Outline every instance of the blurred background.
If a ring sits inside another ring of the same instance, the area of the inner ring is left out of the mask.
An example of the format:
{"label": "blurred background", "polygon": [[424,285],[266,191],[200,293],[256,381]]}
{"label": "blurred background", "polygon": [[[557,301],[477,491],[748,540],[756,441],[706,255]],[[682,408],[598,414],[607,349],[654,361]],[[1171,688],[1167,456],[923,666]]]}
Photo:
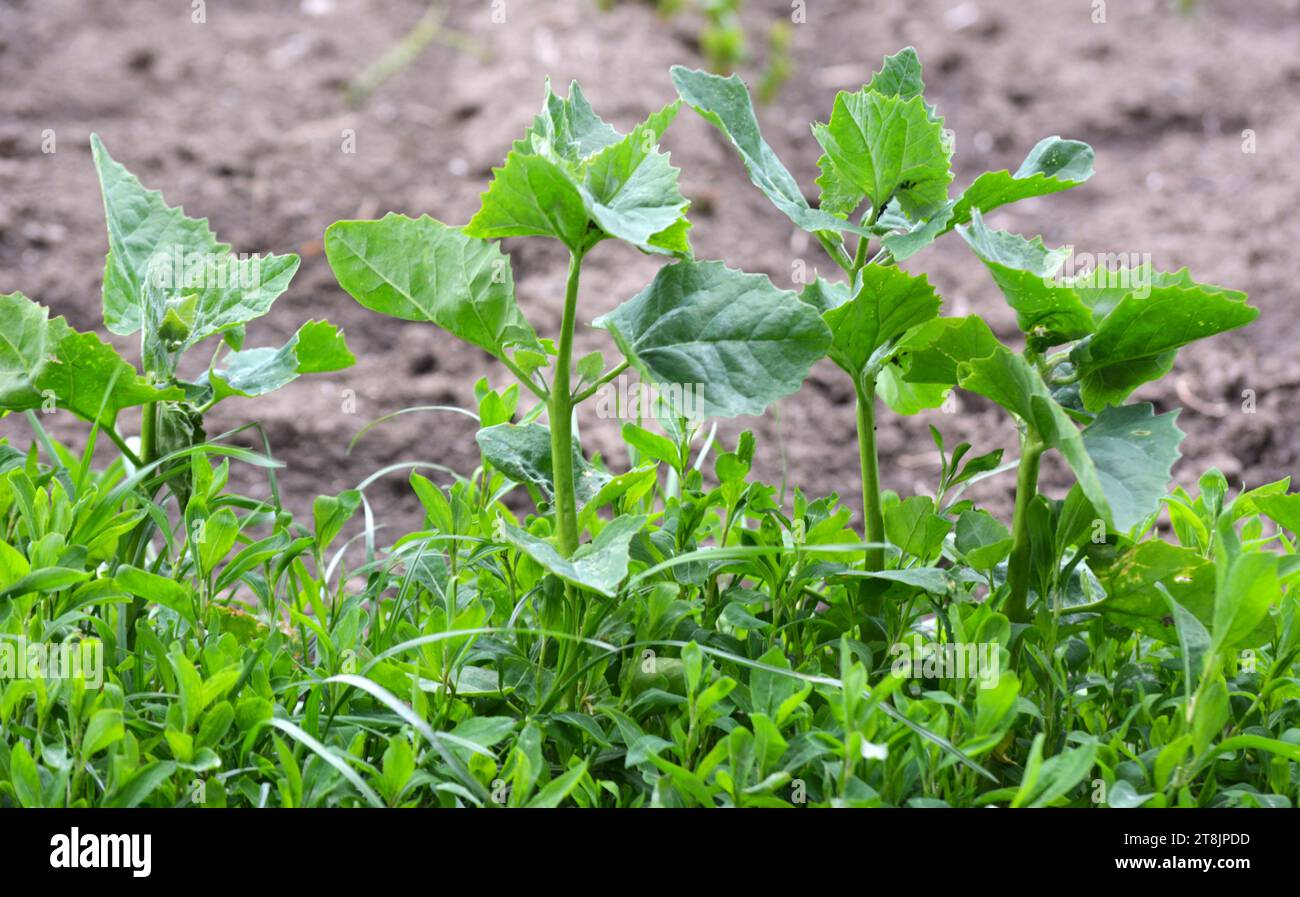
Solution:
{"label": "blurred background", "polygon": [[[288,467],[280,479],[291,508],[306,509],[315,494],[350,488],[386,463],[434,460],[468,475],[477,462],[472,423],[459,415],[411,414],[371,430],[349,454],[348,440],[371,419],[415,404],[473,405],[473,383],[484,374],[502,388],[510,376],[483,353],[427,325],[402,323],[366,312],[339,290],[322,253],[321,234],[337,218],[375,218],[390,210],[462,224],[474,213],[491,171],[536,114],[548,75],[559,89],[577,78],[598,113],[624,130],[674,98],[669,65],[735,69],[765,101],[757,111],[767,139],[814,200],[817,148],[808,123],[828,117],[835,91],[859,88],[885,55],[914,44],[926,68],[927,93],[956,135],[956,193],[985,169],[1015,168],[1038,139],[1051,134],[1088,141],[1096,149],[1096,177],[1075,191],[1005,207],[990,223],[1090,253],[1147,254],[1162,271],[1189,265],[1196,278],[1247,291],[1263,313],[1252,327],[1185,349],[1172,376],[1137,393],[1163,410],[1183,406],[1180,424],[1189,434],[1176,476],[1188,483],[1213,464],[1237,484],[1258,485],[1297,469],[1300,383],[1295,277],[1300,199],[1300,0],[1195,3],[1164,0],[855,0],[448,0],[114,0],[0,0],[0,291],[21,290],[84,329],[100,329],[100,281],[107,238],[87,137],[98,131],[114,156],[175,205],[207,218],[236,252],[299,252],[304,262],[291,290],[249,334],[249,345],[277,344],[311,316],[342,324],[360,363],[351,371],[305,378],[269,398],[220,405],[211,432],[257,418]],[[690,200],[696,254],[769,275],[785,288],[803,267],[833,272],[828,260],[748,183],[739,160],[717,133],[687,109],[664,138]],[[811,494],[855,495],[858,478],[851,385],[826,361],[765,419],[725,422],[724,443],[746,427],[758,434],[757,475],[798,484]],[[965,395],[952,413],[881,414],[880,448],[886,486],[904,492],[932,490],[939,463],[927,426],[983,451],[1015,445],[1003,414]],[[981,264],[952,236],[904,265],[931,275],[951,314],[980,313],[1007,339],[1015,322]],[[522,306],[544,335],[558,329],[566,258],[546,240],[507,240]],[[579,320],[587,322],[641,290],[662,262],[610,241],[590,256],[584,272]],[[399,472],[369,490],[383,520],[401,526],[418,522],[418,506]],[[614,426],[587,407],[581,422],[584,444],[620,470],[626,463]],[[1007,511],[1013,477],[982,486],[993,509]],[[614,351],[602,332],[586,331],[578,349]],[[0,432],[26,440],[22,422],[4,420]],[[42,152],[43,134],[53,131],[57,151]]]}

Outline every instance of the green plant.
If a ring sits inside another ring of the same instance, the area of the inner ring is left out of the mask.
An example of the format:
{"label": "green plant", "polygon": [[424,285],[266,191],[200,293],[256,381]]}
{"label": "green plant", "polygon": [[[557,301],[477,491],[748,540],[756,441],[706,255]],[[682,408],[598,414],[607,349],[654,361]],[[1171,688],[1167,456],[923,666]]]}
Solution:
{"label": "green plant", "polygon": [[[1059,276],[1071,252],[987,228],[982,216],[1007,203],[1070,189],[1093,176],[1093,152],[1086,144],[1050,136],[1037,144],[1017,170],[982,173],[957,199],[950,199],[952,141],[934,107],[925,102],[920,60],[910,48],[890,57],[862,90],[837,94],[829,122],[812,126],[822,148],[819,208],[809,207],[796,183],[761,137],[746,89],[741,81],[675,67],[672,77],[682,98],[730,138],[756,186],[799,227],[814,234],[848,279],[845,283],[814,279],[801,296],[820,311],[836,336],[828,354],[855,382],[865,531],[868,542],[867,570],[882,570],[885,527],[874,433],[877,397],[904,415],[941,404],[949,388],[960,386],[997,402],[1015,417],[1022,433],[1006,605],[1013,621],[1026,621],[1033,576],[1031,525],[1041,454],[1055,448],[1064,456],[1097,520],[1126,533],[1157,511],[1181,437],[1172,414],[1156,416],[1150,405],[1119,406],[1135,388],[1168,372],[1179,346],[1248,323],[1258,314],[1239,293],[1194,282],[1185,270],[1170,275],[1144,267],[1112,270],[1102,266],[1075,278]],[[924,275],[914,277],[897,267],[944,234],[955,229],[987,267],[1015,313],[1026,344],[1020,353],[1003,346],[979,317],[940,318],[940,300]]]}
{"label": "green plant", "polygon": [[[656,144],[678,110],[675,102],[623,136],[597,117],[575,82],[566,100],[548,90],[543,108],[524,138],[516,143],[482,199],[482,207],[464,228],[391,214],[376,222],[336,222],[326,233],[326,253],[341,285],[363,306],[398,317],[434,323],[495,356],[545,405],[549,426],[547,445],[539,443],[540,425],[487,430],[479,436],[487,458],[509,472],[527,461],[545,473],[541,485],[554,507],[555,548],[561,561],[577,557],[581,536],[579,502],[590,497],[584,461],[573,437],[575,407],[631,365],[649,382],[703,387],[704,411],[710,415],[760,414],[771,401],[798,388],[810,365],[824,350],[830,336],[816,314],[761,276],[744,274],[717,263],[689,261],[687,202],[677,189],[677,172]],[[601,352],[573,359],[581,268],[589,252],[607,239],[617,239],[647,253],[686,258],[664,269],[644,291],[595,323],[610,332],[626,360],[607,368]],[[559,241],[570,254],[560,331],[554,340],[540,338],[515,305],[510,264],[491,239],[537,235]],[[645,519],[627,516],[600,530],[582,560],[603,568],[596,575],[611,588],[625,571],[628,543]],[[579,632],[581,612],[574,588],[592,582],[570,574],[568,631]]]}
{"label": "green plant", "polygon": [[[0,806],[747,807],[852,806],[1287,807],[1300,800],[1300,627],[1297,623],[1299,500],[1288,479],[1234,492],[1216,469],[1190,489],[1164,488],[1181,434],[1147,404],[1121,404],[1135,385],[1165,373],[1180,340],[1253,316],[1241,295],[1153,272],[1146,287],[1054,276],[1060,254],[983,224],[996,199],[1049,188],[1049,175],[984,174],[963,196],[920,211],[895,198],[881,215],[843,217],[802,204],[745,118],[728,115],[758,183],[833,252],[865,258],[849,285],[816,280],[799,295],[690,254],[676,172],[656,145],[675,105],[622,136],[597,119],[575,85],[565,100],[548,92],[543,112],[513,149],[466,228],[398,216],[332,225],[325,248],[340,281],[365,307],[435,324],[493,355],[519,381],[501,390],[478,380],[470,407],[420,406],[395,413],[466,415],[477,423],[478,465],[460,472],[428,459],[388,465],[296,517],[281,503],[270,446],[244,449],[202,432],[201,414],[234,390],[249,396],[352,359],[332,326],[308,323],[281,349],[242,350],[242,331],[285,285],[296,260],[270,257],[271,280],[236,287],[152,281],[150,259],[192,253],[196,264],[245,266],[200,223],[165,205],[95,147],[109,215],[104,318],[114,332],[141,332],[145,373],[16,293],[1,299],[0,400],[31,432],[0,438]],[[1026,446],[1014,464],[931,431],[941,462],[932,497],[879,491],[879,539],[863,543],[838,497],[776,487],[754,476],[759,447],[747,431],[727,445],[703,418],[755,412],[798,388],[812,360],[827,353],[853,375],[867,413],[867,379],[894,408],[931,403],[954,386],[987,395],[1017,416]],[[941,319],[930,287],[895,264],[956,223],[1019,315],[1027,348],[1004,347],[979,318]],[[596,322],[625,359],[572,358],[582,260],[610,237],[666,259],[650,285]],[[515,303],[509,259],[492,240],[518,235],[558,238],[572,258],[560,332],[541,336]],[[621,418],[627,470],[582,451],[573,412],[596,395],[598,412]],[[649,410],[610,409],[606,387],[625,369],[662,386],[703,385],[699,409],[680,390]],[[402,473],[425,512],[419,528],[386,538],[381,484]],[[1010,528],[965,496],[970,484],[1018,467],[1020,487]],[[1059,501],[1037,491],[1038,457],[1058,449],[1078,481]],[[38,410],[67,410],[91,423],[85,445],[75,451]],[[206,337],[218,347],[204,374],[181,380],[179,357]],[[678,72],[707,110],[736,83]],[[136,407],[152,407],[154,435],[133,445],[120,421]],[[265,498],[232,487],[231,462],[263,472]],[[870,90],[840,103],[901,113],[891,94]],[[907,53],[885,65],[904,81],[914,73]]]}

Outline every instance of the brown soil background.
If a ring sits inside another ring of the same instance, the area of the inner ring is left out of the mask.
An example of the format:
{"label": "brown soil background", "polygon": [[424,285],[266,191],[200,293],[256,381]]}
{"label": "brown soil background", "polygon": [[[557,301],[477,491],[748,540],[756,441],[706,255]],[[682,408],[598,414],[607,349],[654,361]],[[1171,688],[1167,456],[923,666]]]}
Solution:
{"label": "brown soil background", "polygon": [[[207,0],[207,23],[192,24],[190,3],[155,0],[0,0],[0,291],[22,290],[83,329],[100,328],[99,287],[106,241],[87,135],[96,130],[116,157],[174,204],[210,219],[218,235],[242,252],[299,251],[304,266],[269,318],[250,328],[248,345],[278,344],[309,316],[341,323],[360,362],[350,371],[306,379],[257,402],[228,402],[210,419],[213,432],[256,418],[288,466],[280,479],[291,508],[307,508],[313,495],[348,488],[388,463],[427,460],[468,473],[477,461],[472,423],[459,415],[409,414],[374,430],[348,455],[347,442],[366,421],[407,406],[442,403],[473,406],[473,382],[485,373],[504,386],[509,376],[482,353],[431,327],[382,318],[355,305],[335,284],[319,240],[331,221],[396,211],[459,223],[471,217],[493,166],[536,113],[548,74],[559,88],[576,77],[599,113],[624,130],[675,96],[666,71],[672,63],[702,66],[691,15],[666,23],[644,2],[624,2],[603,13],[589,0],[505,0],[506,23],[494,25],[490,0],[455,0],[446,24],[478,41],[488,58],[436,44],[356,109],[345,104],[341,88],[420,19],[424,0]],[[1300,185],[1300,1],[1207,2],[1186,16],[1163,0],[1113,0],[1097,25],[1093,0],[860,2],[807,0],[807,23],[794,26],[795,73],[776,101],[758,111],[766,137],[814,199],[817,149],[807,122],[827,117],[836,90],[857,88],[886,54],[913,43],[925,64],[928,93],[957,134],[957,191],[982,170],[1015,167],[1039,137],[1054,134],[1090,141],[1097,153],[1096,178],[1080,189],[998,210],[992,224],[1090,252],[1146,253],[1165,271],[1188,265],[1199,279],[1246,290],[1263,313],[1253,327],[1185,350],[1172,377],[1138,392],[1163,410],[1182,405],[1181,426],[1189,433],[1176,477],[1187,483],[1215,464],[1236,483],[1259,484],[1295,470],[1300,317],[1293,308]],[[830,272],[831,264],[750,186],[736,157],[713,130],[687,109],[665,136],[691,209],[695,251],[791,285],[796,261]],[[858,485],[851,386],[825,361],[801,391],[764,419],[725,423],[724,439],[749,426],[759,435],[758,475],[799,484],[809,493],[853,495]],[[882,415],[880,442],[885,485],[904,492],[931,489],[938,467],[927,424],[982,451],[1015,443],[1001,412],[965,396],[957,414]],[[980,313],[1005,337],[1014,337],[1014,320],[981,265],[951,236],[906,265],[931,274],[951,313]],[[556,248],[536,239],[509,241],[521,304],[544,334],[558,328],[565,259]],[[586,322],[643,288],[660,262],[609,242],[588,258],[579,315]],[[418,509],[400,472],[368,490],[382,522],[415,524]],[[770,24],[791,14],[788,2],[750,0],[743,15],[757,58],[740,71],[754,81]],[[626,462],[612,427],[586,406],[583,442],[618,467]],[[982,485],[983,498],[1005,512],[1013,477]],[[601,333],[588,330],[579,348],[614,351]],[[0,432],[25,444],[25,425],[4,420]],[[357,153],[341,152],[342,132],[355,129]],[[57,153],[41,153],[43,130],[56,132]],[[1256,413],[1241,410],[1247,389],[1255,392]],[[342,411],[347,389],[355,392],[356,413]],[[1247,128],[1255,134],[1256,153],[1242,151]]]}

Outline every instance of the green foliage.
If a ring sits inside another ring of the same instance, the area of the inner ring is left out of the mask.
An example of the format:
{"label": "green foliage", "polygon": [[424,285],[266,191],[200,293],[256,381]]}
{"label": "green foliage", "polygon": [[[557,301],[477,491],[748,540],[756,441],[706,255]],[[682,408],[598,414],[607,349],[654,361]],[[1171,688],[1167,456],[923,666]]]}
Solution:
{"label": "green foliage", "polygon": [[[337,327],[309,320],[281,347],[243,349],[244,329],[284,288],[297,260],[272,260],[266,283],[157,282],[148,275],[156,257],[195,254],[202,273],[233,259],[204,224],[168,207],[94,145],[109,214],[104,316],[111,331],[141,334],[143,375],[103,342],[16,293],[0,296],[0,408],[24,413],[32,439],[0,443],[0,806],[302,807],[1295,806],[1300,745],[1297,495],[1287,479],[1236,493],[1217,470],[1189,489],[1166,490],[1182,438],[1173,413],[1126,401],[1136,387],[1169,371],[1177,347],[1253,319],[1244,296],[1177,273],[1057,278],[1064,254],[984,224],[997,205],[1072,187],[1091,176],[1091,149],[1053,137],[1039,144],[1018,171],[982,174],[958,199],[948,198],[949,156],[913,50],[902,51],[859,92],[842,94],[821,128],[823,205],[814,209],[763,140],[741,81],[674,69],[682,98],[730,137],[759,189],[844,265],[844,281],[817,279],[795,295],[756,275],[688,257],[684,200],[658,143],[675,105],[622,136],[597,117],[578,88],[554,97],[510,153],[466,228],[395,215],[331,225],[324,248],[342,287],[367,309],[431,324],[489,353],[519,381],[501,390],[479,381],[473,410],[431,405],[398,412],[459,413],[477,420],[478,465],[463,472],[426,461],[386,468],[295,517],[281,505],[273,456],[207,438],[202,413],[226,396],[258,397],[307,373],[340,369],[353,361]],[[573,412],[626,369],[665,383],[703,385],[703,417],[756,414],[795,390],[822,355],[853,379],[863,451],[862,522],[839,499],[763,483],[760,448],[749,431],[730,442],[677,405],[622,422],[628,465],[584,451]],[[903,414],[935,405],[953,388],[980,394],[1008,412],[1022,432],[1019,459],[934,437],[941,469],[927,495],[883,492],[872,440],[878,394]],[[978,317],[945,318],[930,280],[897,264],[951,229],[966,239],[1016,313],[1022,348],[1013,350]],[[670,260],[644,289],[595,322],[626,360],[609,366],[602,351],[572,356],[584,256],[609,237]],[[526,234],[558,239],[571,254],[560,332],[541,336],[516,302],[509,258],[491,239]],[[381,477],[403,469],[425,519],[409,534],[386,530]],[[1018,480],[1011,526],[964,496],[968,486],[1016,468]],[[37,411],[65,409],[92,423],[81,452],[47,432]],[[1057,450],[1076,480],[1061,500],[1037,492],[1038,462]],[[180,355],[207,339],[226,347],[192,383],[176,378]],[[139,455],[117,428],[123,410],[145,408]],[[231,485],[259,472],[267,483],[248,493]]]}

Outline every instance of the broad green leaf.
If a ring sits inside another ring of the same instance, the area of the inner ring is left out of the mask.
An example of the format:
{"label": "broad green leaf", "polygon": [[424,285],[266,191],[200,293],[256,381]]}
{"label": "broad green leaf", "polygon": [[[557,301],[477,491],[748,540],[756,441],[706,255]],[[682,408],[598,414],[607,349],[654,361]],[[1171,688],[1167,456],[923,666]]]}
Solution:
{"label": "broad green leaf", "polygon": [[84,570],[58,566],[40,568],[21,577],[0,590],[0,600],[23,595],[33,592],[43,594],[58,592],[83,582],[90,578],[91,574]]}
{"label": "broad green leaf", "polygon": [[1002,523],[986,512],[978,510],[963,511],[957,520],[955,530],[955,547],[973,567],[979,570],[990,570],[1007,557],[1012,546],[1011,534]]}
{"label": "broad green leaf", "polygon": [[503,166],[493,169],[493,180],[481,199],[481,207],[464,229],[465,234],[478,238],[494,239],[515,236],[544,236],[558,239],[571,250],[576,251],[587,247],[589,218],[584,199],[571,174],[561,164],[541,155],[527,154],[514,150],[509,153]]}
{"label": "broad green leaf", "polygon": [[1079,294],[1067,281],[1057,278],[1070,253],[1068,248],[1049,250],[1038,237],[1031,241],[1010,232],[988,230],[978,211],[973,211],[970,223],[957,229],[973,251],[986,265],[1010,306],[1015,310],[1019,327],[1025,334],[1032,334],[1044,344],[1053,345],[1080,338],[1092,332],[1094,325],[1092,313]]}
{"label": "broad green leaf", "polygon": [[1267,516],[1277,524],[1293,533],[1300,533],[1300,493],[1293,494],[1259,495],[1252,499],[1258,510]]}
{"label": "broad green leaf", "polygon": [[555,808],[577,788],[582,778],[587,773],[587,762],[585,760],[543,786],[538,792],[526,805],[529,809],[548,809]]}
{"label": "broad green leaf", "polygon": [[1204,667],[1204,658],[1211,645],[1211,636],[1202,621],[1175,600],[1166,587],[1162,585],[1158,587],[1168,604],[1181,651],[1181,659],[1185,693],[1189,700],[1198,686]]}
{"label": "broad green leaf", "polygon": [[921,325],[903,339],[897,349],[904,380],[910,383],[931,384],[954,386],[959,382],[961,365],[993,354],[1001,345],[984,320],[976,315],[959,318],[938,318]]}
{"label": "broad green leaf", "polygon": [[894,363],[887,363],[879,371],[876,381],[876,395],[880,398],[897,414],[912,415],[924,410],[942,406],[949,393],[949,387],[941,384],[911,382],[905,379],[902,367]]}
{"label": "broad green leaf", "polygon": [[388,744],[382,758],[382,771],[379,782],[382,791],[389,799],[391,804],[398,799],[415,770],[416,763],[410,742],[404,735],[396,734],[389,737]]}
{"label": "broad green leaf", "polygon": [[567,100],[556,96],[548,86],[543,108],[524,138],[516,143],[483,196],[480,209],[464,230],[472,236],[490,238],[529,235],[557,237],[574,252],[588,248],[601,233],[627,242],[647,252],[690,255],[685,210],[689,204],[678,189],[678,172],[656,145],[679,108],[675,102],[651,117],[624,136],[599,119],[574,81]]}
{"label": "broad green leaf", "polygon": [[[314,500],[312,508],[316,542],[321,551],[324,551],[355,513],[361,505],[361,493],[354,489],[341,491],[337,496],[319,496]],[[412,473],[413,484],[418,474]],[[440,497],[442,491],[433,487]],[[420,478],[423,482],[428,483],[428,479]]]}
{"label": "broad green leaf", "polygon": [[675,467],[681,464],[680,450],[674,442],[666,437],[643,428],[631,422],[623,424],[621,432],[624,442],[636,452],[641,460],[650,459]]}
{"label": "broad green leaf", "polygon": [[909,46],[890,56],[885,56],[880,72],[875,72],[866,86],[865,90],[888,96],[896,96],[904,100],[923,95],[925,87],[922,75],[922,68],[916,49]]}
{"label": "broad green leaf", "polygon": [[222,507],[207,517],[197,529],[195,539],[201,571],[208,576],[226,556],[234,545],[240,531],[240,523],[234,511],[228,507]]}
{"label": "broad green leaf", "polygon": [[114,577],[117,584],[127,593],[169,608],[191,623],[195,623],[197,619],[195,615],[195,597],[188,586],[169,577],[153,573],[128,565],[121,565],[117,570]]}
{"label": "broad green leaf", "polygon": [[833,281],[820,277],[815,277],[811,282],[807,284],[799,294],[801,301],[814,307],[822,315],[850,301],[853,296],[853,291],[849,284],[839,281]]}
{"label": "broad green leaf", "polygon": [[1045,138],[1035,145],[1014,174],[1007,171],[986,172],[977,177],[957,201],[952,216],[953,225],[970,221],[974,210],[985,213],[1001,206],[1024,199],[1064,191],[1083,183],[1093,175],[1094,152],[1088,144],[1054,136]]}
{"label": "broad green leaf", "polygon": [[899,261],[903,261],[958,225],[970,222],[973,211],[986,213],[1001,206],[1024,199],[1056,193],[1079,185],[1093,176],[1093,149],[1085,143],[1052,136],[1041,140],[1030,152],[1014,174],[1006,170],[984,173],[978,176],[958,199],[951,201],[919,221],[903,220],[904,232],[888,234],[882,238],[882,244]]}
{"label": "broad green leaf", "polygon": [[686,234],[689,224],[684,216],[689,203],[682,195],[678,186],[678,170],[670,164],[668,155],[653,147],[679,107],[674,103],[636,128],[618,142],[599,151],[584,167],[582,189],[592,219],[606,233],[649,252],[665,252],[682,255],[691,253]]}
{"label": "broad green leaf", "polygon": [[1214,611],[1215,576],[1213,564],[1194,550],[1171,545],[1160,540],[1149,540],[1135,544],[1124,550],[1107,565],[1094,560],[1091,565],[1107,594],[1100,610],[1111,621],[1170,644],[1181,643],[1180,632],[1193,632],[1186,621],[1180,622],[1177,614],[1171,612],[1170,599],[1197,620],[1203,628],[1211,624]]}
{"label": "broad green leaf", "polygon": [[899,569],[875,571],[857,569],[848,569],[835,572],[832,576],[837,579],[853,580],[870,579],[893,583],[898,583],[920,589],[936,596],[950,596],[959,581],[951,569],[932,567],[907,567]]}
{"label": "broad green leaf", "polygon": [[92,333],[80,333],[72,329],[62,317],[48,319],[48,310],[19,293],[0,295],[0,410],[18,411],[41,408],[48,400],[87,420],[112,426],[120,410],[149,402],[184,397],[179,389],[160,390],[151,385],[109,345]]}
{"label": "broad green leaf", "polygon": [[1148,793],[1139,793],[1129,781],[1122,779],[1118,779],[1111,788],[1107,797],[1107,806],[1111,808],[1126,809],[1134,809],[1142,806],[1156,796],[1154,792]]}
{"label": "broad green leaf", "polygon": [[[1257,318],[1259,310],[1247,304],[1245,294],[1193,283],[1184,271],[1174,275],[1161,275],[1160,285],[1132,288],[1107,312],[1091,337],[1080,342],[1070,353],[1071,362],[1077,367],[1084,406],[1092,411],[1122,401],[1141,384],[1160,377],[1171,369],[1175,350],[1191,342],[1245,325]],[[1094,291],[1086,296],[1095,303],[1105,295]],[[1103,275],[1094,271],[1090,284]]]}
{"label": "broad green leaf", "polygon": [[508,524],[502,525],[506,538],[550,572],[572,584],[612,597],[616,596],[618,585],[628,574],[630,542],[648,521],[644,515],[625,515],[618,517],[603,527],[594,540],[579,547],[571,558],[564,558],[551,542],[537,537],[520,528]]}
{"label": "broad green leaf", "polygon": [[523,139],[515,143],[514,149],[522,153],[541,154],[576,166],[601,150],[620,141],[621,135],[612,126],[601,120],[589,103],[577,82],[571,82],[568,99],[562,98],[554,93],[548,80],[543,106]]}
{"label": "broad green leaf", "polygon": [[750,179],[776,207],[800,228],[807,231],[850,231],[861,234],[862,230],[826,211],[811,208],[796,181],[762,137],[749,91],[738,75],[724,77],[706,72],[675,66],[669,71],[680,98],[724,134],[739,153]]}
{"label": "broad green leaf", "polygon": [[905,554],[921,558],[928,558],[936,555],[945,537],[952,528],[952,523],[935,512],[933,500],[925,496],[912,496],[901,501],[891,495],[885,500],[883,509],[885,532],[889,541],[900,548]]}
{"label": "broad green leaf", "polygon": [[20,807],[29,809],[43,807],[43,800],[41,782],[38,768],[30,753],[22,741],[17,741],[9,755],[9,768],[11,784]]}
{"label": "broad green leaf", "polygon": [[154,791],[174,774],[178,765],[171,761],[153,761],[144,765],[112,794],[109,805],[116,808],[134,808],[144,802]]}
{"label": "broad green leaf", "polygon": [[1063,797],[1086,779],[1093,767],[1098,750],[1098,743],[1091,739],[1084,744],[1047,759],[1041,766],[1032,781],[1026,780],[1011,802],[1011,807],[1044,807]]}
{"label": "broad green leaf", "polygon": [[341,286],[366,308],[406,320],[431,322],[500,359],[509,345],[541,350],[537,336],[516,306],[510,262],[496,244],[473,238],[425,215],[417,219],[391,213],[377,221],[339,221],[331,225],[325,235],[325,253]]}
{"label": "broad green leaf", "polygon": [[178,312],[170,324],[184,323],[184,333],[175,343],[173,351],[183,350],[213,335],[227,332],[267,313],[275,299],[286,290],[300,263],[297,255],[240,257],[232,254],[230,245],[218,242],[205,219],[188,218],[181,209],[167,206],[159,192],[146,189],[127,169],[111,158],[97,136],[91,135],[91,146],[103,193],[109,242],[103,285],[104,319],[109,331],[125,336],[146,327],[146,343],[155,338],[182,297],[191,303],[184,322]]}
{"label": "broad green leaf", "polygon": [[853,299],[821,314],[832,334],[829,357],[850,375],[855,377],[870,366],[882,363],[875,357],[880,350],[887,350],[911,328],[936,317],[942,303],[925,275],[915,277],[894,266],[870,265],[861,271]]}
{"label": "broad green leaf", "polygon": [[773,286],[766,276],[742,273],[719,262],[681,262],[662,268],[650,286],[592,324],[610,331],[629,361],[640,371],[643,383],[653,383],[659,388],[703,390],[703,414],[727,417],[761,413],[774,401],[799,389],[812,363],[825,354],[831,335],[814,308],[798,300],[796,295]]}
{"label": "broad green leaf", "polygon": [[959,385],[963,388],[983,395],[1015,414],[1035,433],[1044,446],[1059,450],[1074,473],[1081,489],[1101,517],[1108,522],[1112,522],[1112,515],[1106,491],[1075,423],[1053,398],[1037,369],[1020,355],[1000,345],[990,356],[961,364]]}
{"label": "broad green leaf", "polygon": [[825,152],[819,161],[822,210],[849,217],[865,199],[876,209],[882,209],[895,198],[904,212],[916,218],[947,202],[947,189],[952,177],[950,169],[951,150],[944,137],[942,119],[934,118],[920,95],[906,99],[865,88],[855,93],[840,92],[837,96],[828,123],[813,125],[813,132]]}
{"label": "broad green leaf", "polygon": [[1084,445],[1093,462],[1112,513],[1114,526],[1121,532],[1127,532],[1158,510],[1167,489],[1173,465],[1181,455],[1178,448],[1185,434],[1176,427],[1177,411],[1155,416],[1152,404],[1139,403],[1131,405],[1105,408],[1083,431]]}
{"label": "broad green leaf", "polygon": [[[550,429],[540,424],[500,424],[477,431],[476,439],[485,460],[515,482],[536,487],[551,501],[554,496]],[[580,507],[595,497],[611,479],[610,475],[596,468],[585,460],[576,439],[573,443],[575,491]]]}
{"label": "broad green leaf", "polygon": [[125,737],[122,711],[114,708],[105,708],[95,712],[87,726],[81,742],[81,757],[83,762]]}
{"label": "broad green leaf", "polygon": [[1227,685],[1222,674],[1215,673],[1200,690],[1192,708],[1192,732],[1195,757],[1203,754],[1221,733],[1229,718],[1229,694]]}
{"label": "broad green leaf", "polygon": [[167,206],[160,192],[147,190],[136,177],[110,156],[98,136],[91,134],[91,147],[102,190],[109,241],[103,281],[103,307],[105,324],[112,333],[128,335],[140,329],[144,323],[142,301],[146,284],[156,260],[169,265],[178,251],[183,258],[195,253],[199,259],[229,254],[231,247],[218,241],[205,219],[188,218],[181,208]]}
{"label": "broad green leaf", "polygon": [[986,736],[994,736],[1000,739],[1001,735],[1014,719],[1016,714],[1016,703],[1019,696],[1019,680],[1015,675],[1008,672],[999,676],[995,685],[990,688],[981,687],[976,696],[976,711],[974,723],[975,734]]}
{"label": "broad green leaf", "polygon": [[200,379],[199,383],[210,382],[218,399],[233,395],[249,397],[263,395],[287,385],[302,374],[334,371],[353,366],[355,358],[348,348],[341,329],[326,321],[308,321],[280,348],[261,347],[234,352],[225,357],[222,369],[210,371]]}
{"label": "broad green leaf", "polygon": [[9,410],[23,410],[40,406],[42,397],[37,381],[48,365],[52,347],[48,347],[49,335],[48,309],[32,301],[20,293],[0,294],[0,407]]}
{"label": "broad green leaf", "polygon": [[913,221],[904,215],[896,202],[891,202],[882,218],[877,223],[877,228],[887,228],[891,231],[882,236],[881,244],[897,262],[905,261],[951,230],[956,225],[952,217],[957,202],[951,199],[919,221]]}
{"label": "broad green leaf", "polygon": [[1251,549],[1242,545],[1230,517],[1224,514],[1216,524],[1214,544],[1215,601],[1211,631],[1212,638],[1211,653],[1242,647],[1255,647],[1270,640],[1272,627],[1268,618],[1269,608],[1282,600],[1282,584],[1278,574],[1280,555]]}

